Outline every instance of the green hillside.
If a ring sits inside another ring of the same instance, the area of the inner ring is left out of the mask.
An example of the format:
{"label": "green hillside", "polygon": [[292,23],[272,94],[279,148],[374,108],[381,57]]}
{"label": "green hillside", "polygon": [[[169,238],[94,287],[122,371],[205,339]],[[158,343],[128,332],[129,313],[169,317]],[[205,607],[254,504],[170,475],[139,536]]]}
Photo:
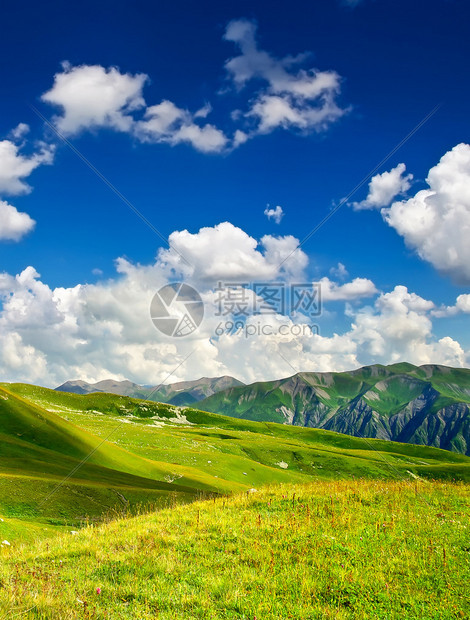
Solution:
{"label": "green hillside", "polygon": [[141,505],[191,501],[202,493],[227,494],[258,488],[271,483],[300,483],[308,481],[358,477],[406,480],[420,478],[470,481],[470,459],[462,455],[437,449],[378,440],[363,439],[322,430],[236,419],[189,408],[182,408],[110,394],[77,395],[24,384],[3,385],[0,391],[0,518],[0,538],[11,529],[16,537],[29,538],[29,532],[20,532],[21,521],[43,525],[45,534],[50,533],[50,527],[78,527],[86,518],[99,519],[110,511],[132,512]]}
{"label": "green hillside", "polygon": [[470,455],[470,370],[431,365],[418,367],[405,363],[388,366],[374,365],[349,372],[335,373],[300,373],[282,380],[255,383],[251,385],[234,387],[220,391],[198,403],[201,409],[244,419],[276,422],[332,430],[361,437],[379,438],[402,442],[433,446]]}
{"label": "green hillside", "polygon": [[191,501],[203,487],[183,485],[177,487],[165,481],[157,464],[103,440],[56,415],[4,388],[0,388],[0,512],[3,520],[0,524],[3,536],[11,530],[19,535],[28,537],[31,523],[42,524],[46,533],[50,532],[50,526],[77,526],[88,518],[100,518],[106,511],[132,508],[145,503],[165,504],[170,496],[177,494],[181,501]]}
{"label": "green hillside", "polygon": [[21,617],[42,620],[69,620],[86,618],[184,620],[204,619],[321,620],[371,619],[444,620],[468,617],[470,572],[468,533],[469,486],[426,482],[342,481],[337,480],[298,485],[272,486],[253,492],[181,506],[81,530],[77,536],[63,535],[45,543],[0,547],[0,609],[3,617]]}

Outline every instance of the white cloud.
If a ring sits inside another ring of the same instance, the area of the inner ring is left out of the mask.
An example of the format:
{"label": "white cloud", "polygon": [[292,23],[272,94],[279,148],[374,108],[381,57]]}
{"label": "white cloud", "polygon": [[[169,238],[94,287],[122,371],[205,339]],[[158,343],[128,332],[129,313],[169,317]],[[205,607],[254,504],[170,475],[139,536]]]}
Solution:
{"label": "white cloud", "polygon": [[466,355],[459,343],[448,336],[437,340],[432,335],[432,322],[428,315],[434,307],[434,303],[409,292],[405,286],[397,286],[390,293],[382,294],[375,303],[373,308],[364,308],[352,314],[353,324],[350,337],[357,345],[357,352],[361,359],[384,363],[393,363],[401,361],[407,361],[415,364],[438,363],[454,366],[464,366],[466,362]]}
{"label": "white cloud", "polygon": [[330,274],[337,278],[342,279],[346,278],[349,275],[347,270],[344,264],[340,262],[339,261],[337,267],[334,267],[330,269]]}
{"label": "white cloud", "polygon": [[[232,374],[236,374],[232,369],[240,369],[238,376],[247,381],[265,380],[290,375],[298,371],[333,371],[350,370],[366,364],[379,363],[385,364],[406,361],[417,364],[440,363],[452,366],[464,366],[468,358],[458,342],[449,337],[438,339],[432,334],[432,322],[427,315],[433,303],[407,291],[406,287],[398,286],[392,291],[379,296],[373,305],[349,311],[352,324],[350,329],[341,334],[326,336],[306,331],[299,336],[295,330],[284,330],[281,335],[275,331],[281,325],[293,326],[293,322],[281,317],[252,317],[249,322],[258,328],[256,337],[246,339],[243,330],[234,335],[224,335],[217,343],[218,359],[223,361],[224,365]],[[262,324],[269,326],[271,333],[263,334]],[[246,364],[248,358],[251,364]]]}
{"label": "white cloud", "polygon": [[459,144],[443,156],[438,164],[430,169],[427,179],[428,188],[417,192],[415,196],[409,199],[393,203],[391,207],[381,211],[384,220],[402,236],[408,246],[416,250],[420,257],[429,262],[437,269],[459,283],[470,284],[470,245],[468,241],[470,236],[470,146],[466,144]]}
{"label": "white cloud", "polygon": [[268,206],[264,211],[264,215],[266,215],[268,219],[273,219],[276,224],[280,224],[281,220],[284,215],[284,212],[281,206],[279,206],[279,205],[274,208],[270,208],[268,204]]}
{"label": "white cloud", "polygon": [[290,235],[280,237],[276,237],[269,235],[264,235],[261,240],[261,244],[265,249],[265,260],[274,267],[274,278],[286,277],[299,279],[303,276],[303,272],[308,263],[308,257],[300,248],[298,239]]}
{"label": "white cloud", "polygon": [[62,72],[56,74],[54,78],[54,85],[50,90],[42,95],[42,100],[61,108],[63,113],[55,119],[58,129],[66,135],[74,135],[82,130],[103,127],[107,127],[120,131],[130,131],[134,122],[131,112],[144,107],[145,103],[142,94],[142,89],[148,77],[144,74],[137,74],[121,73],[117,68],[113,67],[107,69],[99,65],[82,65],[73,67],[68,63],[64,63]]}
{"label": "white cloud", "polygon": [[0,241],[9,240],[14,241],[18,241],[35,227],[35,221],[27,214],[23,212],[20,212],[13,206],[4,201],[0,201]]}
{"label": "white cloud", "polygon": [[[214,280],[245,280],[279,278],[278,258],[296,247],[297,239],[264,237],[260,243],[228,222],[217,227],[203,229],[192,235],[186,231],[174,232],[172,238],[194,263],[190,269],[173,250],[160,251],[155,262],[149,265],[133,264],[123,259],[117,261],[117,274],[114,279],[68,288],[50,288],[31,266],[16,276],[0,273],[0,296],[3,302],[0,314],[0,372],[4,379],[37,382],[54,386],[68,379],[81,378],[92,381],[110,377],[118,379],[128,378],[139,383],[154,384],[182,379],[231,374],[247,381],[286,376],[300,370],[346,370],[370,363],[388,363],[405,360],[415,363],[441,363],[462,367],[469,359],[458,342],[448,337],[437,339],[432,332],[432,312],[436,309],[433,303],[399,286],[390,292],[378,295],[371,305],[348,307],[347,316],[351,324],[341,333],[325,336],[303,329],[308,320],[300,315],[294,319],[280,315],[250,316],[247,321],[259,335],[248,338],[243,330],[215,337],[219,323],[234,317],[217,317],[214,302]],[[186,269],[188,281],[198,287],[206,304],[206,316],[198,331],[183,339],[170,339],[160,334],[151,323],[149,308],[153,295],[171,276]],[[353,299],[374,287],[369,281],[357,279],[343,285],[329,282],[330,298]],[[301,254],[297,256],[298,267],[306,264],[306,256]],[[264,324],[268,329],[264,334],[257,329]]]}
{"label": "white cloud", "polygon": [[457,309],[461,312],[466,313],[470,313],[470,294],[462,294],[457,297],[456,304]]}
{"label": "white cloud", "polygon": [[144,120],[136,122],[134,129],[136,135],[141,141],[158,142],[165,142],[172,145],[187,143],[191,145],[197,150],[207,153],[212,152],[220,152],[225,149],[228,144],[228,139],[223,132],[211,124],[199,125],[194,122],[197,118],[205,118],[211,111],[210,106],[206,106],[192,115],[189,111],[181,109],[170,101],[165,100],[159,104],[146,108]]}
{"label": "white cloud", "polygon": [[342,115],[342,111],[330,100],[326,100],[321,107],[313,108],[301,101],[296,101],[292,96],[268,95],[262,94],[253,104],[246,116],[255,118],[258,122],[257,127],[253,135],[257,133],[269,133],[279,127],[286,129],[293,128],[308,131],[312,130],[321,131],[325,130],[328,126]]}
{"label": "white cloud", "polygon": [[13,195],[25,194],[31,192],[31,187],[24,181],[39,165],[52,163],[54,150],[52,146],[44,144],[39,144],[37,152],[30,155],[25,155],[20,152],[21,147],[10,140],[0,140],[0,194]]}
{"label": "white cloud", "polygon": [[454,316],[461,313],[470,314],[470,294],[462,294],[457,297],[455,305],[451,306],[447,306],[441,307],[433,311],[432,315],[439,318],[446,317]]}
{"label": "white cloud", "polygon": [[[191,233],[186,230],[173,232],[169,237],[170,249],[159,251],[159,261],[176,274],[182,274],[199,282],[214,285],[219,281],[246,282],[261,280],[272,280],[286,274],[300,276],[308,261],[307,256],[298,247],[299,241],[292,236],[278,237],[266,235],[259,242],[241,229],[228,222],[224,222],[216,226],[203,228],[198,233]],[[289,260],[283,262],[289,256]]]}
{"label": "white cloud", "polygon": [[214,152],[222,152],[227,145],[228,140],[224,133],[211,124],[207,124],[201,127],[191,122],[180,126],[170,140],[171,145],[178,144],[183,142],[191,144],[195,149],[205,153]]}
{"label": "white cloud", "polygon": [[[187,143],[202,152],[221,152],[227,147],[228,139],[223,132],[211,124],[199,124],[195,121],[206,118],[212,109],[208,103],[192,114],[187,110],[177,107],[172,101],[164,100],[159,104],[146,107],[142,89],[149,77],[144,74],[135,74],[121,73],[117,67],[106,68],[99,65],[84,65],[73,67],[65,63],[62,72],[55,75],[53,88],[42,96],[42,100],[61,108],[63,114],[55,117],[55,123],[58,129],[66,135],[73,135],[85,130],[107,128],[128,133],[145,142],[166,143],[172,145]],[[140,113],[141,119],[135,116]]]}
{"label": "white cloud", "polygon": [[15,141],[18,141],[22,139],[29,133],[30,129],[29,125],[24,123],[20,123],[10,132],[9,136]]}
{"label": "white cloud", "polygon": [[208,102],[206,102],[201,108],[194,113],[193,117],[196,118],[207,118],[207,117],[212,111],[212,105]]}
{"label": "white cloud", "polygon": [[0,355],[0,359],[4,369],[8,369],[10,376],[18,376],[32,382],[44,380],[48,373],[46,356],[35,348],[29,345],[25,345],[20,335],[16,332],[11,332],[5,334],[2,338],[2,347]]}
{"label": "white cloud", "polygon": [[[36,144],[36,152],[26,155],[21,152],[25,143],[18,144],[12,140],[21,141],[29,130],[29,125],[21,123],[9,133],[11,139],[0,140],[0,194],[11,195],[28,194],[32,188],[27,184],[26,180],[37,167],[43,164],[51,164],[53,159],[54,147],[43,143]],[[5,201],[0,200],[0,241],[18,241],[35,227],[35,221],[26,213],[18,211],[17,208]]]}
{"label": "white cloud", "polygon": [[63,63],[62,70],[55,75],[52,88],[42,95],[42,101],[60,108],[60,112],[54,119],[57,129],[67,136],[73,136],[82,131],[105,128],[128,133],[141,141],[174,145],[185,143],[204,153],[222,153],[238,147],[256,134],[268,133],[279,127],[307,132],[324,130],[346,112],[335,103],[340,90],[340,78],[336,72],[301,68],[310,55],[288,56],[278,59],[257,47],[255,38],[256,26],[247,20],[235,20],[228,24],[224,38],[239,46],[242,54],[227,61],[225,67],[230,79],[239,91],[252,81],[256,92],[246,95],[245,111],[233,110],[230,118],[240,125],[228,133],[212,123],[203,123],[213,109],[209,102],[194,112],[165,99],[154,105],[148,105],[144,100],[143,89],[149,78],[145,73],[123,73],[116,67],[107,68],[100,65],[85,65],[73,66],[69,63]]}
{"label": "white cloud", "polygon": [[335,71],[320,71],[314,68],[304,69],[298,67],[307,60],[310,54],[301,54],[295,57],[289,56],[279,59],[258,48],[256,40],[256,25],[250,21],[241,19],[229,22],[225,34],[225,39],[234,43],[240,48],[240,55],[228,60],[225,66],[230,79],[239,92],[249,83],[254,81],[260,87],[244,117],[254,121],[255,127],[250,132],[249,136],[270,132],[279,127],[296,129],[307,132],[324,130],[346,112],[337,105],[336,100],[340,90],[340,77]]}
{"label": "white cloud", "polygon": [[335,301],[350,301],[366,297],[372,297],[378,292],[374,284],[371,280],[364,278],[356,278],[350,282],[341,285],[331,281],[329,278],[325,277],[319,280],[322,302]]}
{"label": "white cloud", "polygon": [[[31,187],[27,184],[25,179],[39,166],[43,164],[51,164],[54,156],[54,147],[41,142],[36,145],[36,152],[26,155],[21,152],[25,145],[24,138],[29,131],[29,126],[24,123],[20,123],[8,134],[12,140],[0,140],[0,194],[12,195],[27,194],[31,191]],[[33,229],[36,223],[28,214],[19,211],[16,207],[0,199],[0,241],[18,241]]]}
{"label": "white cloud", "polygon": [[364,201],[351,203],[355,210],[375,209],[389,206],[397,196],[405,193],[411,187],[412,174],[405,174],[406,168],[405,164],[401,163],[389,171],[374,176],[369,183],[369,193]]}

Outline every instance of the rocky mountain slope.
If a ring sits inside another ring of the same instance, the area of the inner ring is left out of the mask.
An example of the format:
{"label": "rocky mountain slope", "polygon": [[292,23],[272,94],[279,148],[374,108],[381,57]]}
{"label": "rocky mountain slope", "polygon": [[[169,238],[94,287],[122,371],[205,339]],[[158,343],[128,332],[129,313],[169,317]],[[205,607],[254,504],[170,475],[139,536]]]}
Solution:
{"label": "rocky mountain slope", "polygon": [[299,373],[289,378],[268,382],[260,382],[246,386],[232,387],[217,393],[198,403],[198,408],[230,416],[260,421],[272,421],[294,425],[326,429],[361,437],[383,439],[438,447],[470,455],[470,370],[434,365],[415,366],[403,363],[389,366],[373,365],[349,372],[335,373]]}

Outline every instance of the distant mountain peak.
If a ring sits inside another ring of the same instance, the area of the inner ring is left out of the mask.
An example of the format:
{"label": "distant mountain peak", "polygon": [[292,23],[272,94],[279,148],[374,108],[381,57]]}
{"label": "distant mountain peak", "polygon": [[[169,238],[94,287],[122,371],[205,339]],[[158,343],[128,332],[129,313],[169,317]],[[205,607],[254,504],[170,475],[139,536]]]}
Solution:
{"label": "distant mountain peak", "polygon": [[80,394],[103,393],[109,393],[167,403],[183,406],[193,404],[218,392],[231,387],[245,385],[240,381],[227,375],[213,378],[203,377],[196,380],[184,381],[158,386],[139,385],[128,380],[121,381],[112,379],[102,380],[95,383],[90,383],[80,380],[68,381],[54,389],[58,391]]}

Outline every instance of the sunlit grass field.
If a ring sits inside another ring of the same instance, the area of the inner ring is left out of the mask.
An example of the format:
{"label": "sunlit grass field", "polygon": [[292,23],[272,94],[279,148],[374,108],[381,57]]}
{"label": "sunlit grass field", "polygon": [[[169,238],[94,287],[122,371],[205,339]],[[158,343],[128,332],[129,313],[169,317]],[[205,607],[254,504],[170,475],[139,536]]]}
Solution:
{"label": "sunlit grass field", "polygon": [[184,409],[111,395],[78,396],[20,384],[0,387],[0,618],[85,619],[264,619],[383,618],[427,619],[470,618],[467,585],[470,580],[470,459],[463,455],[427,447],[358,438],[327,431],[234,419],[188,408]]}
{"label": "sunlit grass field", "polygon": [[48,619],[97,618],[174,619],[247,619],[251,620],[376,618],[437,619],[470,617],[470,495],[468,485],[436,482],[400,482],[373,480],[340,480],[264,487],[254,492],[196,502],[188,506],[177,505],[157,512],[86,528],[73,537],[70,533],[33,545],[2,546],[0,602],[1,618],[20,617]]}
{"label": "sunlit grass field", "polygon": [[192,502],[202,496],[237,493],[275,483],[301,484],[316,480],[355,479],[407,480],[422,479],[470,481],[470,459],[461,454],[420,446],[353,437],[327,431],[229,418],[189,408],[180,408],[108,394],[75,395],[24,384],[4,384],[0,389],[0,516],[0,538],[14,543],[50,536],[57,532],[77,529],[87,522],[98,522],[109,514],[134,513],[144,506],[166,506],[169,499],[182,503]]}

